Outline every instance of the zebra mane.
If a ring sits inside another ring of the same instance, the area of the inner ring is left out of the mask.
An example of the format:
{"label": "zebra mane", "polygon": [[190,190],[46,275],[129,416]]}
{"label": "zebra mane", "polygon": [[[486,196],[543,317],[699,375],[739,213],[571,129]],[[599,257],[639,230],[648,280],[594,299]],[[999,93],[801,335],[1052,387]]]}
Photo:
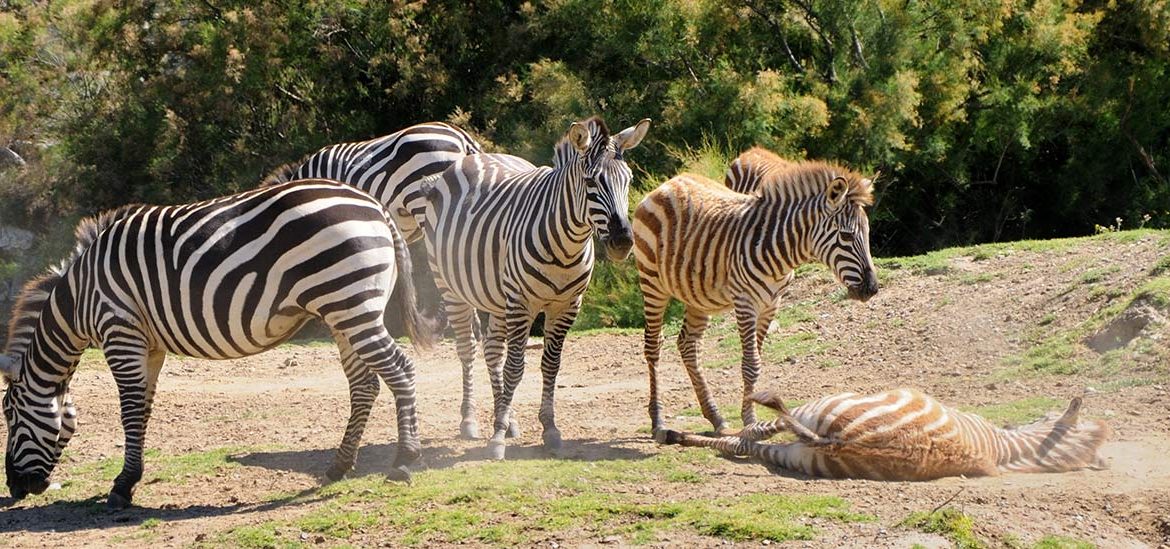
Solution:
{"label": "zebra mane", "polygon": [[26,351],[46,303],[64,274],[80,255],[86,251],[103,231],[116,221],[125,217],[141,206],[129,205],[106,211],[95,217],[88,217],[81,220],[75,229],[76,244],[70,254],[56,265],[52,265],[43,273],[27,282],[23,287],[12,310],[4,355],[18,356]]}
{"label": "zebra mane", "polygon": [[759,189],[764,196],[777,195],[793,198],[803,198],[824,193],[829,182],[838,177],[844,178],[848,185],[847,200],[859,206],[873,205],[872,184],[865,183],[865,178],[859,174],[836,163],[804,160],[795,163],[792,167],[766,174],[760,182]]}
{"label": "zebra mane", "polygon": [[258,188],[274,186],[294,180],[297,170],[317,153],[311,153],[304,156],[297,161],[283,164],[273,170],[263,179]]}
{"label": "zebra mane", "polygon": [[[610,131],[604,120],[597,116],[593,116],[579,123],[586,127],[589,132],[591,139],[589,147],[581,154],[589,161],[593,161],[603,152],[610,147]],[[558,168],[564,160],[578,154],[572,145],[567,141],[567,134],[556,143],[554,150],[553,167]]]}

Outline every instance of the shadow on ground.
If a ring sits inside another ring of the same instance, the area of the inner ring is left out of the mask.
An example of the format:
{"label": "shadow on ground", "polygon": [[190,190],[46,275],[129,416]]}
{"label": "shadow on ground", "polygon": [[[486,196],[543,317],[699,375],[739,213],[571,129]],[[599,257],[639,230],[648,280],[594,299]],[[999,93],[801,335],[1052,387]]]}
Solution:
{"label": "shadow on ground", "polygon": [[[509,445],[506,460],[558,459],[580,461],[632,460],[646,459],[655,455],[629,446],[633,443],[646,443],[646,438],[617,438],[605,440],[592,439],[564,440],[562,450],[554,455],[538,444],[528,445]],[[231,461],[247,466],[305,474],[322,478],[325,471],[333,461],[336,449],[322,449],[255,452],[229,457]],[[486,442],[469,448],[459,448],[443,445],[444,440],[422,440],[423,454],[412,470],[445,469],[460,463],[488,460]],[[396,444],[373,444],[361,447],[356,466],[349,476],[362,476],[370,474],[385,474],[391,470],[396,450]]]}
{"label": "shadow on ground", "polygon": [[181,507],[168,503],[159,508],[136,506],[127,509],[114,511],[105,508],[105,496],[95,496],[84,500],[58,501],[39,506],[21,507],[19,502],[9,497],[0,497],[0,533],[19,532],[73,532],[141,524],[150,519],[172,522],[210,517],[263,512],[282,507],[310,504],[325,498],[314,497],[317,486],[299,493],[268,502],[256,504],[233,504],[221,506],[202,505]]}

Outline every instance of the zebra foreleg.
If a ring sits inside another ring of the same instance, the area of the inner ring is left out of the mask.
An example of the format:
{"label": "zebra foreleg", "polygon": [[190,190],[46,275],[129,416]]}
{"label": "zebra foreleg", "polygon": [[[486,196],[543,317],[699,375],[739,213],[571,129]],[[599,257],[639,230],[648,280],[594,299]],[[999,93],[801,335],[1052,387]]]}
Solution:
{"label": "zebra foreleg", "polygon": [[508,312],[505,318],[505,328],[507,344],[507,357],[504,365],[500,392],[496,395],[495,402],[494,434],[488,444],[489,455],[494,459],[500,460],[504,459],[506,450],[505,438],[508,427],[514,393],[523,376],[524,370],[524,354],[528,335],[534,316],[524,308],[509,303]]}
{"label": "zebra foreleg", "polygon": [[359,446],[373,405],[380,391],[380,383],[377,376],[369,370],[353,350],[347,338],[335,331],[334,337],[339,349],[342,366],[348,382],[351,405],[351,413],[334,462],[324,474],[329,481],[337,481],[352,469],[356,462]]}
{"label": "zebra foreleg", "polygon": [[101,345],[119,390],[120,410],[125,439],[124,462],[123,468],[115,480],[107,500],[107,507],[111,509],[122,509],[131,506],[134,487],[140,481],[143,474],[143,446],[150,405],[149,395],[153,394],[150,370],[148,344],[135,328],[118,323],[111,326]]}
{"label": "zebra foreleg", "polygon": [[560,366],[564,340],[578,313],[581,301],[580,295],[559,312],[550,309],[545,311],[544,341],[541,365],[542,379],[542,398],[539,415],[543,430],[543,443],[545,449],[554,453],[559,451],[562,446],[561,434],[555,423],[555,401],[554,396],[557,376]]}
{"label": "zebra foreleg", "polygon": [[709,318],[706,314],[697,312],[687,306],[684,325],[678,336],[678,348],[683,362],[697,397],[704,417],[710,422],[717,433],[723,433],[727,431],[726,421],[722,418],[698,363],[698,350],[699,342],[708,324]]}
{"label": "zebra foreleg", "polygon": [[473,370],[476,348],[476,336],[475,332],[476,320],[474,308],[467,304],[456,300],[448,294],[445,299],[448,321],[455,332],[457,350],[462,366],[462,380],[463,392],[461,410],[460,437],[469,440],[479,438],[478,422],[476,416],[476,405],[474,395],[474,381]]}
{"label": "zebra foreleg", "polygon": [[658,383],[658,366],[662,342],[662,328],[664,316],[670,297],[665,295],[649,282],[644,272],[641,278],[641,285],[644,301],[644,315],[645,319],[644,338],[644,356],[647,364],[649,380],[649,397],[648,410],[651,421],[652,433],[657,433],[663,428],[664,424],[662,413]]}

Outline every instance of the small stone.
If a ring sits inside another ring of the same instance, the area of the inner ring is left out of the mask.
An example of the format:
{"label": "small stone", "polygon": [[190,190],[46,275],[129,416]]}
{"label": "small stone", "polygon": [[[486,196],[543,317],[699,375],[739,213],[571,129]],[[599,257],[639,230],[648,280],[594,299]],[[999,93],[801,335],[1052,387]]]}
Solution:
{"label": "small stone", "polygon": [[617,544],[621,543],[622,539],[620,536],[613,535],[609,536],[605,536],[601,541],[602,544]]}
{"label": "small stone", "polygon": [[207,536],[206,533],[200,533],[195,536],[194,541],[197,542],[201,542],[205,540]]}
{"label": "small stone", "polygon": [[301,532],[299,537],[301,541],[307,541],[309,537],[309,535],[307,533],[303,532]]}

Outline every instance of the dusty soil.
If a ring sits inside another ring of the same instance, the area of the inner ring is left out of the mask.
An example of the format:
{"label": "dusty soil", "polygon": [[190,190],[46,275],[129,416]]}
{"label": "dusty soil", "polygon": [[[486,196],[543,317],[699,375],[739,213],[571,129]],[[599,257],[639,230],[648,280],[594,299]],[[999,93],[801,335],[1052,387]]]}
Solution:
{"label": "dusty soil", "polygon": [[[944,539],[897,526],[909,513],[948,505],[973,517],[977,535],[999,545],[1015,538],[1031,544],[1049,533],[1086,540],[1108,548],[1170,544],[1170,398],[1165,370],[1168,326],[1156,323],[1144,328],[1146,346],[1121,355],[1119,369],[1103,374],[1028,376],[1003,375],[1007,358],[1023,352],[1037,336],[1073,328],[1117,299],[1093,288],[1119,288],[1126,294],[1146,280],[1152,265],[1170,252],[1165,235],[1153,234],[1133,242],[1089,240],[1067,250],[1009,253],[980,260],[965,256],[950,261],[950,272],[934,275],[892,272],[877,297],[865,304],[833,299],[834,284],[824,275],[804,276],[790,290],[792,300],[818,299],[814,320],[783,329],[775,336],[810,330],[827,349],[819,355],[765,365],[760,386],[777,388],[790,399],[809,399],[837,391],[875,391],[900,386],[918,387],[951,405],[974,407],[1038,396],[1064,399],[1084,394],[1086,415],[1107,419],[1116,433],[1104,449],[1108,470],[910,483],[810,480],[776,473],[748,460],[716,460],[708,482],[668,488],[713,497],[745,492],[833,494],[849,500],[853,511],[877,515],[878,522],[859,524],[820,523],[817,540],[802,544],[817,547],[947,545]],[[78,516],[75,507],[0,498],[0,546],[139,544],[181,546],[236,525],[297,517],[322,502],[285,505],[266,503],[272,493],[312,490],[331,460],[348,412],[346,386],[331,346],[286,346],[261,356],[226,363],[171,357],[163,373],[147,441],[166,455],[228,446],[286,448],[244,453],[236,458],[242,465],[219,476],[139,485],[133,510]],[[640,335],[570,336],[559,381],[557,412],[567,459],[635,458],[678,449],[656,446],[647,434],[646,387]],[[417,357],[419,408],[425,467],[449,467],[485,459],[482,442],[458,440],[459,365],[450,341]],[[72,385],[81,416],[80,429],[70,448],[73,457],[53,477],[67,480],[71,470],[121,452],[115,385],[102,361],[84,362]],[[540,457],[538,351],[532,350],[515,406],[525,432],[509,449],[510,460]],[[381,470],[389,463],[394,435],[392,403],[383,389],[365,437],[357,474]],[[667,411],[676,425],[693,424],[696,419],[673,417],[696,402],[671,341],[661,370]],[[722,403],[736,403],[740,388],[738,366],[707,371]],[[165,520],[160,536],[147,542],[130,539],[146,518]],[[717,545],[723,541],[679,531],[664,542],[669,545]],[[488,428],[486,374],[479,368],[481,430]],[[587,531],[558,541],[572,545],[601,543]],[[717,329],[704,343],[710,352],[720,337]],[[1096,283],[1084,282],[1089,271],[1105,273]],[[375,544],[378,540],[358,538],[351,542]],[[92,494],[100,500],[108,486]]]}

